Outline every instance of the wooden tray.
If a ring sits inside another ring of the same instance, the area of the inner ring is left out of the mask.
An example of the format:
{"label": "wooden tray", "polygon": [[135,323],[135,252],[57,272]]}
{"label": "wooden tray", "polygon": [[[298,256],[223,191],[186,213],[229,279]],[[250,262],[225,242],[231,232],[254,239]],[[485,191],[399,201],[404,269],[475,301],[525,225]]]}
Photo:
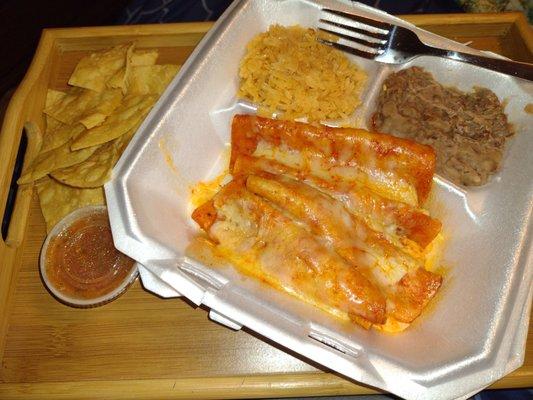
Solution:
{"label": "wooden tray", "polygon": [[[2,364],[0,375],[0,398],[41,399],[51,398],[106,399],[144,398],[149,399],[267,397],[372,393],[373,390],[327,372],[244,331],[235,332],[209,321],[205,310],[193,308],[183,300],[163,300],[144,291],[138,282],[121,298],[103,307],[85,310],[69,308],[54,300],[42,285],[38,270],[38,255],[45,236],[45,226],[36,197],[30,187],[18,191],[7,238],[0,241],[0,353]],[[45,30],[30,69],[10,102],[0,136],[0,216],[3,216],[24,122],[31,120],[41,125],[46,88],[63,89],[76,63],[86,52],[133,40],[141,47],[160,49],[160,63],[183,63],[194,47],[210,27],[210,23],[177,24]],[[405,18],[424,28],[462,42],[472,41],[472,46],[493,51],[518,60],[532,62],[533,39],[531,31],[521,13],[506,14],[405,16]],[[524,366],[496,383],[493,388],[525,387],[533,385],[533,336],[530,329]],[[27,148],[26,157],[34,150]]]}

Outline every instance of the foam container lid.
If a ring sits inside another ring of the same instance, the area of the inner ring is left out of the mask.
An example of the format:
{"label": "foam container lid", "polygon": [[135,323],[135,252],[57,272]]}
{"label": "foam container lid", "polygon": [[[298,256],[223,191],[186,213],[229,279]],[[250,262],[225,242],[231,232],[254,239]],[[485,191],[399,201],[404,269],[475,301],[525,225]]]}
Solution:
{"label": "foam container lid", "polygon": [[211,319],[236,329],[244,326],[314,361],[357,381],[388,391],[407,399],[447,399],[466,398],[519,367],[523,363],[533,288],[532,281],[531,211],[533,204],[533,138],[530,127],[531,117],[522,110],[533,101],[533,83],[451,60],[422,56],[402,65],[385,65],[352,56],[348,56],[368,73],[368,81],[363,104],[354,114],[354,121],[365,128],[384,78],[393,71],[417,64],[430,71],[439,82],[466,90],[479,86],[490,88],[506,104],[506,112],[517,133],[508,143],[501,171],[485,186],[465,190],[438,176],[434,180],[435,201],[430,206],[431,212],[442,220],[447,241],[442,264],[449,266],[438,301],[402,334],[388,335],[335,319],[313,307],[243,276],[229,266],[212,269],[185,256],[184,251],[190,240],[199,230],[191,219],[190,189],[195,183],[215,178],[226,168],[231,119],[237,113],[254,113],[253,107],[236,99],[239,63],[251,38],[274,23],[316,27],[322,6],[347,11],[408,27],[416,31],[424,42],[441,47],[480,54],[480,52],[417,28],[404,21],[372,8],[348,1],[274,0],[237,0],[232,4],[199,44],[142,125],[114,170],[112,179],[105,187],[114,241],[118,249],[144,265],[138,268],[145,287],[163,297],[185,296],[194,303],[209,306]]}

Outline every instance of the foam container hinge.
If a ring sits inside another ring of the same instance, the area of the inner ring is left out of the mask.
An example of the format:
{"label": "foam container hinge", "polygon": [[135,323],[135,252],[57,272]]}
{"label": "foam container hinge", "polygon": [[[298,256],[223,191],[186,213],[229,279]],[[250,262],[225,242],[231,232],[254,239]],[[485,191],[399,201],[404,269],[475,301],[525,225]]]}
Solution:
{"label": "foam container hinge", "polygon": [[347,1],[265,0],[237,0],[228,9],[198,46],[139,129],[113,172],[113,178],[105,187],[115,246],[142,264],[139,269],[146,288],[163,297],[185,296],[194,303],[209,306],[211,319],[235,329],[244,326],[312,360],[355,380],[393,393],[407,399],[447,399],[466,398],[519,367],[523,363],[532,293],[531,213],[533,198],[533,138],[524,107],[532,101],[533,86],[528,82],[458,62],[431,57],[420,57],[402,66],[387,66],[349,56],[368,72],[369,80],[362,105],[353,117],[364,127],[385,76],[392,71],[412,65],[420,65],[431,71],[439,82],[466,90],[476,86],[488,87],[507,103],[506,111],[518,134],[508,144],[501,171],[486,186],[464,190],[437,176],[432,210],[443,222],[447,241],[443,262],[448,268],[442,289],[433,307],[402,334],[387,335],[337,320],[310,306],[240,275],[229,266],[211,269],[185,256],[184,251],[190,239],[198,230],[190,217],[189,192],[193,184],[216,177],[226,166],[231,117],[236,113],[253,112],[247,104],[237,101],[238,67],[248,41],[274,23],[317,27],[321,7],[349,11],[413,28],[426,43],[461,51],[480,52],[417,28],[401,20],[369,7]]}

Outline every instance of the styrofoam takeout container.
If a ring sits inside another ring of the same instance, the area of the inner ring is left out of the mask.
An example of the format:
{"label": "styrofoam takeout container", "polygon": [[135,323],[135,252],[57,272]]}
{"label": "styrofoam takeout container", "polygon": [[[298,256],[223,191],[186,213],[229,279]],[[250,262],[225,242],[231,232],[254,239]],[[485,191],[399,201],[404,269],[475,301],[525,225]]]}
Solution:
{"label": "styrofoam takeout container", "polygon": [[197,181],[213,179],[226,168],[231,119],[234,114],[254,112],[250,105],[237,101],[238,67],[248,41],[274,23],[317,27],[320,10],[324,6],[357,13],[412,28],[426,43],[463,51],[480,52],[422,30],[380,11],[347,1],[273,0],[236,0],[198,46],[142,125],[114,170],[113,179],[105,187],[116,248],[144,264],[139,270],[146,288],[164,297],[183,295],[194,303],[209,306],[211,318],[234,329],[245,326],[278,343],[348,377],[410,399],[450,399],[467,397],[519,367],[523,362],[532,294],[532,254],[530,225],[533,200],[533,137],[523,108],[532,101],[533,87],[531,83],[469,65],[432,57],[421,57],[403,66],[386,66],[351,56],[368,73],[369,81],[362,105],[353,118],[364,128],[385,76],[392,71],[418,64],[432,72],[438,81],[465,90],[478,86],[488,87],[507,103],[506,111],[517,132],[508,146],[501,172],[483,187],[462,189],[439,177],[435,178],[435,200],[431,206],[435,215],[442,220],[447,241],[443,263],[449,270],[438,298],[426,313],[402,334],[387,335],[339,321],[312,307],[242,276],[229,266],[211,269],[185,256],[184,249],[198,229],[190,217],[189,190]]}

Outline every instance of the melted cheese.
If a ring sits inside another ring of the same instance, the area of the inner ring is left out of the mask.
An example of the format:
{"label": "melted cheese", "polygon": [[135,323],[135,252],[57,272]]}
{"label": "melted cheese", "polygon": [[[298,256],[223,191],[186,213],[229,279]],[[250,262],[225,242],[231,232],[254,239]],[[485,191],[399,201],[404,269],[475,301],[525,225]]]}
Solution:
{"label": "melted cheese", "polygon": [[214,198],[214,205],[218,214],[217,221],[210,227],[208,234],[219,243],[217,247],[227,255],[231,257],[231,261],[242,269],[249,269],[248,273],[259,274],[273,284],[274,280],[280,285],[327,307],[332,307],[353,315],[375,322],[384,320],[385,299],[376,287],[362,274],[334,251],[324,244],[322,240],[291,220],[268,202],[246,190],[244,186],[235,183],[227,186]]}
{"label": "melted cheese", "polygon": [[195,208],[198,207],[213,198],[215,194],[219,191],[223,184],[227,179],[227,174],[223,172],[223,174],[210,181],[204,182],[199,182],[195,185],[190,188],[190,203],[194,209]]}
{"label": "melted cheese", "polygon": [[345,147],[341,148],[341,155],[336,159],[331,158],[326,150],[320,154],[306,149],[301,150],[290,148],[284,143],[280,147],[261,139],[251,156],[264,158],[276,161],[288,167],[296,169],[310,177],[314,177],[328,181],[339,180],[349,183],[365,185],[382,196],[415,206],[419,203],[415,188],[403,179],[397,177],[392,173],[373,168],[375,161],[371,156],[366,157],[366,166],[351,165],[343,166],[350,153],[346,152]]}
{"label": "melted cheese", "polygon": [[436,237],[426,248],[424,252],[425,265],[425,269],[429,271],[442,274],[443,270],[441,263],[442,256],[446,241],[445,236],[440,232]]}
{"label": "melted cheese", "polygon": [[396,246],[405,248],[408,253],[415,257],[419,257],[423,250],[435,237],[440,230],[440,222],[430,217],[425,210],[414,208],[402,202],[397,202],[386,198],[358,183],[353,184],[339,181],[330,181],[310,176],[300,169],[292,168],[270,159],[244,156],[239,156],[235,161],[233,170],[235,174],[246,175],[252,174],[261,175],[278,175],[300,180],[312,187],[340,201],[348,211],[355,216],[364,220],[369,227],[384,234],[389,241],[393,242]]}
{"label": "melted cheese", "polygon": [[394,200],[401,201],[416,206],[425,201],[429,193],[435,165],[435,153],[430,147],[387,135],[349,128],[333,128],[286,121],[280,121],[250,116],[236,115],[232,125],[232,144],[231,167],[239,155],[253,156],[270,158],[290,167],[301,169],[306,173],[325,179],[334,179],[349,182],[357,181]]}
{"label": "melted cheese", "polygon": [[374,325],[373,327],[377,330],[388,333],[397,333],[402,332],[409,327],[409,324],[407,323],[402,322],[398,321],[393,317],[388,317],[386,323],[381,325]]}
{"label": "melted cheese", "polygon": [[340,202],[303,183],[281,177],[275,177],[268,179],[255,176],[250,176],[247,181],[247,187],[255,193],[265,198],[279,207],[287,210],[296,218],[304,222],[311,227],[312,232],[328,240],[340,255],[358,267],[369,269],[381,285],[392,285],[398,282],[408,271],[416,269],[422,265],[421,261],[414,258],[402,251],[377,232],[368,227],[364,222],[350,214]]}
{"label": "melted cheese", "polygon": [[[232,263],[240,272],[244,274],[268,285],[278,290],[288,293],[299,300],[303,301],[328,313],[341,320],[349,321],[350,319],[347,313],[339,309],[317,301],[313,298],[305,295],[296,290],[289,284],[287,279],[280,279],[257,268],[255,264],[250,262],[250,257],[220,246],[215,247],[204,242],[196,242],[196,245],[188,247],[188,253],[191,257],[199,259],[208,265],[216,267],[223,264],[228,261]],[[206,256],[205,249],[209,249],[209,255]],[[204,250],[200,249],[204,246]]]}
{"label": "melted cheese", "polygon": [[425,147],[385,136],[352,129],[334,129],[246,116],[236,116],[233,123],[230,172],[235,176],[234,180],[217,191],[221,181],[198,185],[193,200],[198,202],[213,198],[193,212],[193,217],[207,233],[212,242],[208,252],[200,250],[199,255],[212,254],[215,261],[227,260],[242,272],[319,308],[339,318],[352,320],[367,328],[371,325],[384,332],[401,332],[421,313],[441,285],[439,258],[443,243],[440,222],[430,217],[418,204],[428,197],[434,166],[434,154]]}

